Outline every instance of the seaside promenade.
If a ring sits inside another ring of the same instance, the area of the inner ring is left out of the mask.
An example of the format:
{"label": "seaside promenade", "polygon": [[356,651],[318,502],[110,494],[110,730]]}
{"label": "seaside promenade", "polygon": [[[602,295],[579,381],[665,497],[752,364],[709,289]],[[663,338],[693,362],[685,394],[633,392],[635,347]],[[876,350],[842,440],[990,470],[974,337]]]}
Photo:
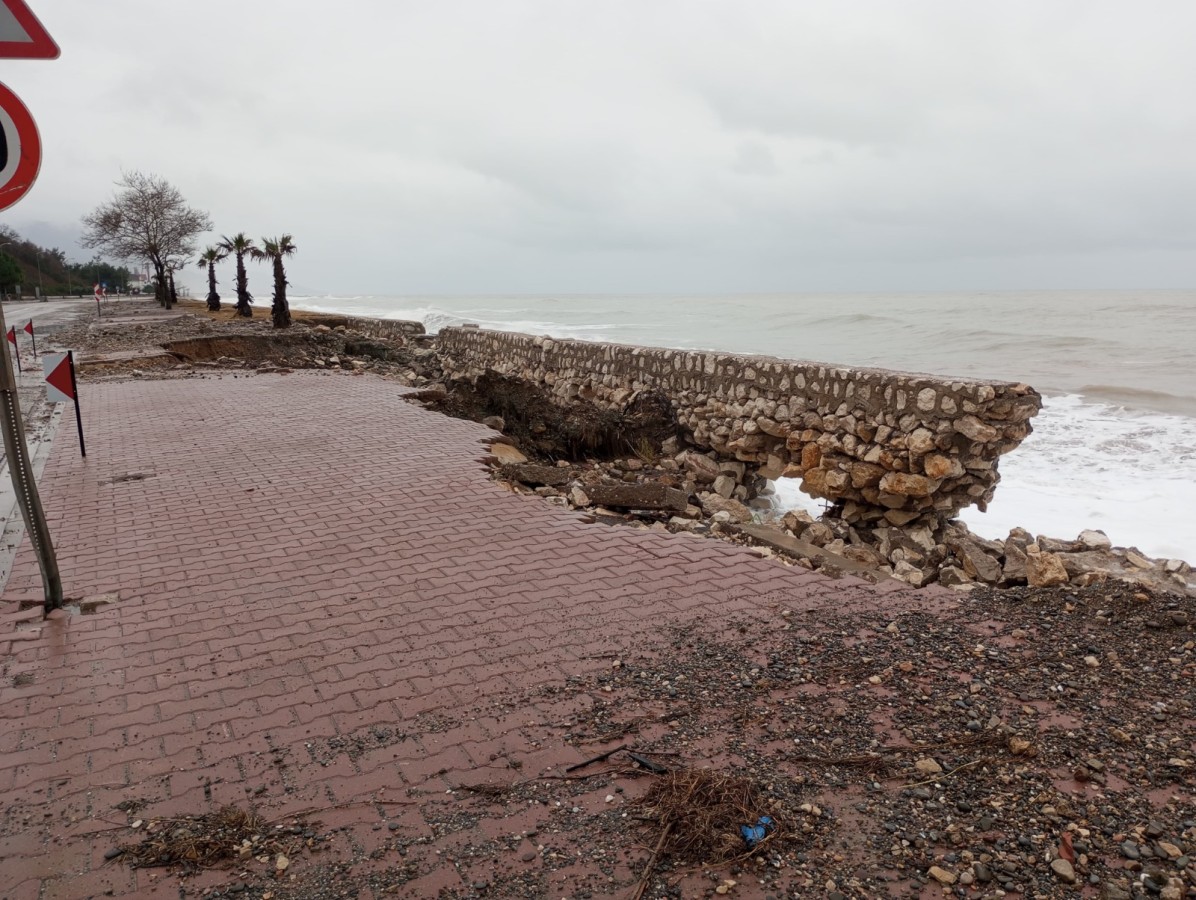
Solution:
{"label": "seaside promenade", "polygon": [[[42,619],[40,577],[25,540],[0,603],[0,896],[13,900],[115,896],[304,896],[561,896],[626,894],[636,883],[649,855],[628,822],[619,854],[606,854],[562,822],[610,813],[614,783],[545,782],[541,800],[496,801],[462,787],[556,777],[564,767],[624,741],[646,745],[670,727],[641,709],[634,733],[579,747],[569,732],[602,698],[601,678],[621,656],[652,654],[668,625],[703,620],[715,633],[744,618],[775,619],[801,611],[916,605],[935,596],[824,577],[717,540],[587,523],[576,513],[503,490],[483,466],[488,428],[425,410],[384,379],[345,373],[225,374],[180,379],[82,384],[88,456],[80,459],[73,417],[65,417],[40,485],[68,597],[84,608]],[[228,804],[251,809],[280,826],[307,816],[283,868],[276,853],[182,878],[159,868],[130,869],[113,850],[137,842],[151,820],[215,812]],[[642,778],[618,787],[618,804],[644,789]],[[691,765],[719,760],[715,740]]]}

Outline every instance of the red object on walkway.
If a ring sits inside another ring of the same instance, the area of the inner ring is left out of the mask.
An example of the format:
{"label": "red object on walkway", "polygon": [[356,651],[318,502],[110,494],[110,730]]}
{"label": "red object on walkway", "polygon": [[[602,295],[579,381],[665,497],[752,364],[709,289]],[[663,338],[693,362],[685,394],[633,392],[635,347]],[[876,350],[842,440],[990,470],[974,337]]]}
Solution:
{"label": "red object on walkway", "polygon": [[[76,400],[76,395],[70,355],[66,353],[60,354],[47,354],[45,358],[47,367],[53,363],[53,368],[46,371],[45,379],[48,384],[62,394],[68,400]],[[54,363],[54,357],[61,357],[58,361]],[[56,401],[62,398],[54,397]]]}
{"label": "red object on walkway", "polygon": [[73,360],[73,350],[62,353],[50,353],[43,356],[43,367],[46,383],[46,399],[50,402],[74,402],[81,455],[86,458],[86,451],[78,392]]}
{"label": "red object on walkway", "polygon": [[10,326],[6,336],[8,340],[13,346],[13,351],[17,365],[18,373],[22,373],[22,369],[16,335],[15,326]]}

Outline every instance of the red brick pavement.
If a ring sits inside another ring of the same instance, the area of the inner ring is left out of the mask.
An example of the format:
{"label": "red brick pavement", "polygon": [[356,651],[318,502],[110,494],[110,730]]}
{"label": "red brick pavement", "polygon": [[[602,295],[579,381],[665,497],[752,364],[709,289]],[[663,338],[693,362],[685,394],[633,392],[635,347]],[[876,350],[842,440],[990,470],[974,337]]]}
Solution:
{"label": "red brick pavement", "polygon": [[[114,808],[121,800],[145,799],[144,817],[203,812],[249,799],[271,819],[318,807],[323,828],[341,828],[332,854],[376,855],[394,832],[432,842],[399,895],[468,892],[479,871],[441,816],[456,797],[445,793],[478,768],[517,764],[525,774],[580,756],[544,723],[569,711],[542,701],[522,708],[497,702],[610,664],[599,658],[675,619],[750,613],[767,607],[880,602],[878,589],[781,565],[722,542],[584,523],[577,514],[501,489],[481,465],[487,428],[431,413],[401,399],[401,389],[370,376],[303,373],[82,386],[88,456],[81,460],[68,416],[41,484],[68,597],[118,592],[120,600],[89,615],[57,615],[43,625],[39,608],[18,612],[21,601],[41,603],[41,583],[27,542],[20,550],[0,608],[0,809],[0,897],[180,896],[177,878],[103,861],[129,818]],[[599,871],[579,856],[577,867],[542,876],[541,889],[565,896],[570,882]],[[491,837],[534,827],[537,815],[476,824]],[[189,896],[235,876],[211,871],[182,883]],[[608,888],[633,877],[624,864]]]}

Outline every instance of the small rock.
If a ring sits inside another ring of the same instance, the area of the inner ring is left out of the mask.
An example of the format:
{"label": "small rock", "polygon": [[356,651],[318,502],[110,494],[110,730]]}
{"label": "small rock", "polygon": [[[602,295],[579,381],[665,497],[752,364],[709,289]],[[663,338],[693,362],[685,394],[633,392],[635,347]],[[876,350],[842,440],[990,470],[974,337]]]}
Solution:
{"label": "small rock", "polygon": [[916,770],[921,773],[929,775],[940,774],[943,770],[941,765],[931,758],[919,758],[914,765]]}
{"label": "small rock", "polygon": [[1158,841],[1156,846],[1160,849],[1170,858],[1175,859],[1183,855],[1183,852],[1175,844],[1165,841]]}
{"label": "small rock", "polygon": [[490,448],[491,453],[498,459],[499,463],[505,465],[526,463],[528,460],[524,454],[514,447],[503,443],[493,443]]}
{"label": "small rock", "polygon": [[1050,867],[1055,876],[1065,883],[1072,884],[1076,882],[1076,876],[1073,865],[1065,859],[1057,858],[1051,862]]}
{"label": "small rock", "polygon": [[1159,895],[1160,900],[1182,900],[1184,893],[1184,882],[1179,878],[1169,878],[1166,885],[1161,888]]}
{"label": "small rock", "polygon": [[931,866],[927,872],[930,877],[944,885],[954,885],[958,879],[957,875],[953,873],[936,866]]}
{"label": "small rock", "polygon": [[1080,533],[1078,537],[1078,541],[1083,544],[1086,549],[1093,550],[1109,550],[1112,546],[1112,542],[1103,531],[1097,530],[1085,530]]}

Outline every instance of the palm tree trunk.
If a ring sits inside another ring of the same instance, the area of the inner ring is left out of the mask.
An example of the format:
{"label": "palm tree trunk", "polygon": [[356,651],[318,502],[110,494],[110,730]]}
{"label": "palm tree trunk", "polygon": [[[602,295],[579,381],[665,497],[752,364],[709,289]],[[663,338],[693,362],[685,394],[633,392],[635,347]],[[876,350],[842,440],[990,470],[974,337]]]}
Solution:
{"label": "palm tree trunk", "polygon": [[273,324],[275,328],[285,328],[291,326],[291,319],[288,302],[286,296],[286,287],[287,283],[282,259],[280,255],[273,260],[274,276],[274,293],[272,309]]}
{"label": "palm tree trunk", "polygon": [[209,311],[219,311],[221,308],[221,303],[219,295],[216,290],[216,278],[214,268],[214,262],[209,261],[208,265],[209,293],[207,299],[207,303]]}
{"label": "palm tree trunk", "polygon": [[251,294],[250,296],[247,285],[247,275],[244,263],[244,255],[241,251],[236,254],[237,274],[237,300],[236,311],[239,316],[252,318]]}

